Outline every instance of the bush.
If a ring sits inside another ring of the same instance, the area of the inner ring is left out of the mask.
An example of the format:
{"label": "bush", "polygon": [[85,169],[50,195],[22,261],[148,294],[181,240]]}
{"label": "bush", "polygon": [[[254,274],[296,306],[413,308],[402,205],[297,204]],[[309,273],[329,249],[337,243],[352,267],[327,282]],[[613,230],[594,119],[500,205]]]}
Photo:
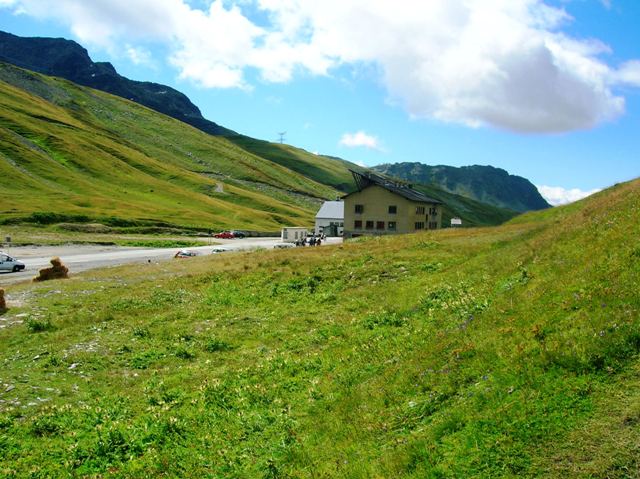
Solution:
{"label": "bush", "polygon": [[35,318],[30,318],[26,320],[26,325],[29,331],[33,333],[44,332],[49,331],[53,331],[57,328],[47,319],[43,320],[33,319]]}

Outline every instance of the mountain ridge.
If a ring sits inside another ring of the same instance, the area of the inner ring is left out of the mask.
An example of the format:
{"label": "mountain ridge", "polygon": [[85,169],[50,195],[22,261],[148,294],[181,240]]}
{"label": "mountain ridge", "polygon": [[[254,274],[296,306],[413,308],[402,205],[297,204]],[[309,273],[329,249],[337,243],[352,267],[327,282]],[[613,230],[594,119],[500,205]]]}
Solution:
{"label": "mountain ridge", "polygon": [[488,165],[477,165],[458,167],[443,165],[432,166],[417,162],[405,162],[401,163],[376,165],[372,168],[376,171],[408,181],[427,185],[432,184],[452,193],[459,194],[495,206],[521,212],[545,209],[551,206],[540,194],[536,187],[528,180],[522,177],[510,174],[506,170]]}
{"label": "mountain ridge", "polygon": [[207,133],[214,135],[233,135],[237,133],[203,117],[199,108],[184,94],[169,86],[156,83],[131,80],[119,74],[110,62],[93,62],[86,49],[74,41],[62,38],[32,37],[20,37],[0,30],[0,61],[43,74],[60,77],[81,85],[110,93],[146,106],[154,110],[191,125]]}

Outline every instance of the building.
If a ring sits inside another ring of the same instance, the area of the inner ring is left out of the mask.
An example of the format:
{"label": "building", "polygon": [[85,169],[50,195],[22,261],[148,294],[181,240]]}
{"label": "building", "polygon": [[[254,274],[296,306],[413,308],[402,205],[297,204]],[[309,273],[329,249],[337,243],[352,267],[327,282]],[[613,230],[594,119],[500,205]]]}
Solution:
{"label": "building", "polygon": [[344,201],[325,201],[315,217],[315,234],[318,235],[323,234],[330,237],[342,236],[344,227]]}
{"label": "building", "polygon": [[281,242],[288,242],[293,243],[306,238],[308,235],[308,229],[303,227],[286,227],[281,229]]}
{"label": "building", "polygon": [[349,238],[365,235],[379,235],[411,233],[427,229],[437,229],[441,228],[442,206],[441,202],[413,189],[410,185],[393,181],[371,173],[362,173],[351,170],[358,190],[344,197],[344,237]]}

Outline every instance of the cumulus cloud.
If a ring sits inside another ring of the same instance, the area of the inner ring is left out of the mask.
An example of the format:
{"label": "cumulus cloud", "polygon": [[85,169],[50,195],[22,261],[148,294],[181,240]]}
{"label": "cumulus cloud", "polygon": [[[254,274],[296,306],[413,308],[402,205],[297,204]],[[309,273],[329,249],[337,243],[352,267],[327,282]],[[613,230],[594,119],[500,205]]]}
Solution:
{"label": "cumulus cloud", "polygon": [[570,189],[566,189],[562,187],[552,187],[543,185],[536,188],[547,202],[553,206],[557,206],[574,202],[601,191],[601,189],[595,189],[588,191],[584,191],[576,188]]}
{"label": "cumulus cloud", "polygon": [[178,69],[180,77],[213,88],[251,88],[246,71],[257,71],[265,82],[289,82],[300,72],[315,75],[331,75],[342,66],[373,65],[391,100],[403,106],[411,116],[480,127],[486,125],[526,133],[554,133],[590,128],[624,114],[625,100],[614,88],[623,85],[640,86],[638,60],[632,60],[619,67],[607,64],[603,58],[610,48],[595,39],[573,38],[562,30],[573,20],[562,7],[548,5],[544,0],[399,0],[393,3],[386,0],[218,0],[196,3],[185,0],[63,0],[0,0],[0,6],[40,18],[52,18],[67,23],[79,39],[109,48],[122,43],[158,41],[171,49],[170,63]]}
{"label": "cumulus cloud", "polygon": [[635,86],[640,88],[640,61],[635,60],[624,63],[614,74],[614,80],[620,83]]}
{"label": "cumulus cloud", "polygon": [[363,131],[359,131],[355,133],[345,133],[341,138],[339,144],[351,148],[360,147],[364,147],[368,149],[383,151],[379,140],[377,137],[370,135]]}

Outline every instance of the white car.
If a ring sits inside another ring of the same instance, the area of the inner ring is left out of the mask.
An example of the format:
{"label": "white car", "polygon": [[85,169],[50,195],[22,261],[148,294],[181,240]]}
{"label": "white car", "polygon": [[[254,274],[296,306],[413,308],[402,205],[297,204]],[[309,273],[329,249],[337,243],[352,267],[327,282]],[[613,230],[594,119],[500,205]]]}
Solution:
{"label": "white car", "polygon": [[223,253],[231,251],[230,250],[226,248],[217,247],[212,250],[212,254],[216,254]]}
{"label": "white car", "polygon": [[0,251],[0,271],[6,271],[15,272],[20,271],[25,269],[25,264],[22,262],[13,258],[6,253]]}

